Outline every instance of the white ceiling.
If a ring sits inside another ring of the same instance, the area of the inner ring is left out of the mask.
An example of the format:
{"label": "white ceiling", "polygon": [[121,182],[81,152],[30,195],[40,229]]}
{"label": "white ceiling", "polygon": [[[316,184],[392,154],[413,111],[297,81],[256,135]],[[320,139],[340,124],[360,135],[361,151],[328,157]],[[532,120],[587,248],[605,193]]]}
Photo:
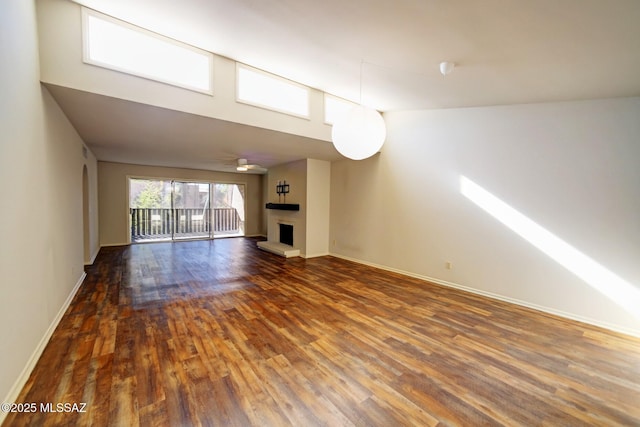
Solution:
{"label": "white ceiling", "polygon": [[[529,103],[640,95],[640,0],[247,0],[75,0],[80,4],[207,50],[351,100],[359,101],[362,81],[362,102],[383,111]],[[138,129],[135,138],[125,128],[114,132],[106,118],[101,124],[104,134],[100,136],[94,126],[83,126],[87,119],[81,110],[67,105],[64,109],[92,149],[99,145],[107,147],[117,143],[106,139],[118,137],[123,161],[133,152],[142,148],[151,136]],[[437,66],[444,60],[455,62],[457,66],[451,75],[443,78]],[[293,160],[287,153],[291,148],[275,146],[271,152],[273,158]],[[184,149],[198,152],[196,139],[184,139]],[[123,102],[105,102],[101,108],[125,108]],[[335,150],[321,155],[328,159],[336,158]],[[60,89],[56,100],[71,93]],[[66,105],[80,96],[66,96]],[[145,111],[144,106],[128,106],[134,110]],[[181,160],[188,163],[198,158],[185,158]]]}
{"label": "white ceiling", "polygon": [[[123,163],[235,172],[238,158],[247,158],[248,163],[268,167],[306,158],[333,160],[341,157],[329,142],[270,130],[157,107],[53,85],[47,84],[49,90],[84,140],[99,160]],[[264,173],[258,170],[251,170],[244,173]]]}

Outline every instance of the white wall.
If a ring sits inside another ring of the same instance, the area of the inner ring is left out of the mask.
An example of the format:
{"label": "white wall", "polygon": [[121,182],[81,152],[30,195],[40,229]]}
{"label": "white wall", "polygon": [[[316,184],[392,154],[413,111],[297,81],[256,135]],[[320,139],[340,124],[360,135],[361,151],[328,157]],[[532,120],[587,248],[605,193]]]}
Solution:
{"label": "white wall", "polygon": [[[82,155],[82,142],[49,93],[40,84],[35,10],[33,1],[7,0],[0,3],[0,93],[0,180],[3,184],[3,194],[0,201],[0,324],[4,327],[0,346],[0,395],[5,403],[15,399],[68,301],[72,292],[83,276],[82,175],[83,165],[87,165],[90,176],[95,176],[97,166],[94,159],[85,160]],[[97,233],[97,209],[93,209],[91,229]],[[91,186],[90,191],[95,194],[96,188]]]}
{"label": "white wall", "polygon": [[[268,174],[268,181],[265,198],[269,203],[291,203],[300,205],[300,211],[267,210],[267,236],[269,241],[279,242],[279,221],[294,225],[294,247],[299,250],[302,257],[310,258],[329,254],[329,215],[331,167],[331,162],[314,159],[304,159],[270,168]],[[276,192],[277,181],[286,181],[290,186],[290,193],[279,198]]]}
{"label": "white wall", "polygon": [[306,244],[305,257],[310,257],[321,256],[329,254],[330,194],[330,184],[331,162],[314,159],[307,159],[306,224]]}
{"label": "white wall", "polygon": [[99,230],[98,179],[98,173],[97,160],[95,156],[87,146],[87,159],[84,160],[87,166],[88,183],[89,185],[88,212],[89,220],[88,251],[89,259],[85,259],[85,265],[93,263],[100,249]]}
{"label": "white wall", "polygon": [[214,54],[213,68],[214,96],[203,94],[87,64],[82,62],[82,45],[81,6],[68,0],[38,0],[39,20],[42,48],[42,81],[48,83],[94,93],[170,109],[283,132],[322,140],[330,141],[331,127],[324,123],[323,108],[323,93],[317,90],[310,90],[310,120],[304,120],[265,109],[249,106],[235,101],[235,82],[236,62]]}
{"label": "white wall", "polygon": [[[388,137],[381,154],[362,162],[342,161],[332,164],[330,239],[337,242],[331,249],[335,254],[467,287],[477,292],[493,295],[593,323],[640,335],[640,320],[603,295],[613,291],[613,283],[607,283],[605,292],[597,291],[475,205],[460,193],[459,176],[464,175],[628,282],[638,293],[640,281],[640,98],[494,107],[386,113]],[[445,269],[448,261],[454,266],[451,270]]]}
{"label": "white wall", "polygon": [[[267,210],[267,236],[269,241],[279,242],[279,232],[278,223],[281,221],[290,224],[294,226],[293,245],[295,248],[300,250],[302,256],[305,256],[306,250],[307,204],[307,160],[301,160],[277,166],[269,169],[267,176],[268,184],[267,183],[266,203],[288,203],[300,205],[300,211]],[[276,186],[278,181],[286,181],[290,186],[290,193],[279,197],[276,191]]]}

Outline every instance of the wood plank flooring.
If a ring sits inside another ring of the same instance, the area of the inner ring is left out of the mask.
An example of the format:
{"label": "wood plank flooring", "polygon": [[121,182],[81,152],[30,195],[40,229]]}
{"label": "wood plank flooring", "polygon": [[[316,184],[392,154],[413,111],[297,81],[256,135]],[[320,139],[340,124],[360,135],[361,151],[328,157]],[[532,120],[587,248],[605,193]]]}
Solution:
{"label": "wood plank flooring", "polygon": [[640,426],[640,340],[627,336],[335,258],[286,259],[258,250],[252,238],[151,244],[102,249],[94,265],[87,268],[88,277],[55,332],[17,402],[86,403],[86,413],[53,413],[9,414],[3,426],[47,425],[142,426],[304,426],[563,425]]}

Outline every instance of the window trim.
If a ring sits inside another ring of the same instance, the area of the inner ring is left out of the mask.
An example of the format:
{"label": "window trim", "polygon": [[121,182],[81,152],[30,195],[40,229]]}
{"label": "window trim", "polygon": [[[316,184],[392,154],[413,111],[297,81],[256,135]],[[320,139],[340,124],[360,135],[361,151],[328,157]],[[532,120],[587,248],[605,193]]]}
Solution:
{"label": "window trim", "polygon": [[[214,95],[213,65],[214,55],[210,52],[165,36],[160,34],[112,17],[82,6],[82,59],[84,63],[157,82],[212,96]],[[205,56],[208,61],[208,77],[209,89],[205,89],[147,74],[104,62],[92,59],[90,55],[89,24],[89,17],[93,17],[148,36],[153,38]]]}
{"label": "window trim", "polygon": [[[272,111],[303,119],[310,120],[311,116],[311,92],[309,87],[296,82],[277,75],[236,61],[236,87],[235,100],[239,103]],[[270,78],[302,89],[306,92],[307,100],[307,111],[306,115],[282,109],[257,102],[242,99],[239,97],[240,91],[240,69],[245,69],[252,72],[266,76]]]}
{"label": "window trim", "polygon": [[336,100],[341,101],[351,106],[350,109],[360,105],[344,98],[339,97],[323,91],[323,123],[330,126],[334,126],[335,122],[331,122],[327,120],[327,101],[326,103],[327,98],[332,98]]}

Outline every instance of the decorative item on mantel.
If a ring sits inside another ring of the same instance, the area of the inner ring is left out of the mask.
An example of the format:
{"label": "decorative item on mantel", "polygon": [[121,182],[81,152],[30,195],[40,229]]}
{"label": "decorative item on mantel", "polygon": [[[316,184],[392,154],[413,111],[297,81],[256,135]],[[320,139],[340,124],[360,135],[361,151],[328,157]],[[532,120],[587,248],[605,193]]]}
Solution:
{"label": "decorative item on mantel", "polygon": [[267,203],[265,207],[268,209],[298,211],[300,210],[300,205],[296,204],[286,203],[286,194],[288,194],[290,190],[290,185],[284,181],[278,181],[276,187],[276,191],[279,197],[278,203]]}
{"label": "decorative item on mantel", "polygon": [[[300,256],[300,250],[293,247],[293,224],[277,222],[280,228],[279,237],[279,241],[274,241],[270,240],[257,242],[257,246],[261,249],[268,251],[287,258],[292,257]],[[300,205],[296,204],[286,203],[286,195],[290,190],[290,186],[283,180],[277,180],[276,191],[279,198],[277,203],[267,203],[265,207],[268,209],[291,211],[300,211]]]}
{"label": "decorative item on mantel", "polygon": [[283,203],[286,203],[286,194],[288,194],[290,190],[290,186],[285,182],[287,181],[278,181],[277,185],[276,186],[276,191],[279,197],[279,198],[278,202],[281,203],[281,195],[284,199]]}

